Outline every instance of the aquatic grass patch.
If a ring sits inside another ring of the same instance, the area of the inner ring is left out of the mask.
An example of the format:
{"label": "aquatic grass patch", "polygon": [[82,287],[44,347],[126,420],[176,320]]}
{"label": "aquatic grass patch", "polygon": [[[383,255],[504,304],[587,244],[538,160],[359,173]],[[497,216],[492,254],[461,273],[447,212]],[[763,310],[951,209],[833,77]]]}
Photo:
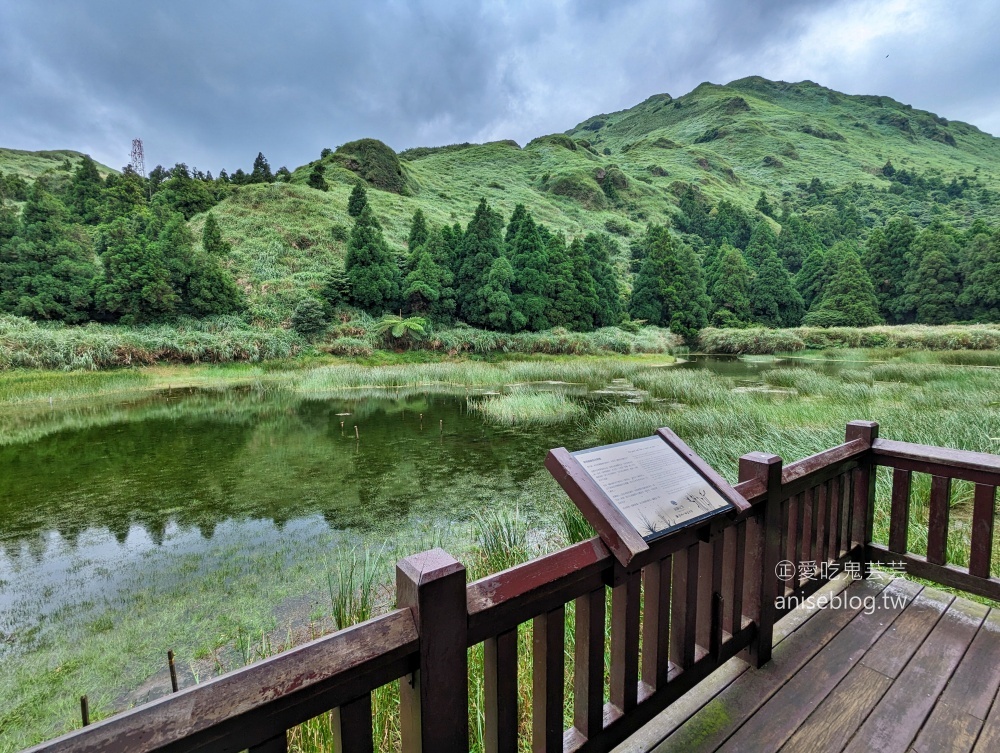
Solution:
{"label": "aquatic grass patch", "polygon": [[523,424],[545,424],[561,422],[586,415],[586,408],[560,392],[537,392],[521,389],[517,389],[502,395],[468,399],[469,410],[482,414],[486,420],[496,424],[511,426]]}
{"label": "aquatic grass patch", "polygon": [[865,348],[954,351],[968,350],[991,351],[1000,350],[1000,325],[993,324],[931,326],[925,325],[882,326],[862,328],[816,328],[804,327],[776,330],[758,328],[740,329],[703,329],[699,335],[699,348],[703,353],[738,354],[769,354],[800,351],[805,349],[822,350],[845,348]]}

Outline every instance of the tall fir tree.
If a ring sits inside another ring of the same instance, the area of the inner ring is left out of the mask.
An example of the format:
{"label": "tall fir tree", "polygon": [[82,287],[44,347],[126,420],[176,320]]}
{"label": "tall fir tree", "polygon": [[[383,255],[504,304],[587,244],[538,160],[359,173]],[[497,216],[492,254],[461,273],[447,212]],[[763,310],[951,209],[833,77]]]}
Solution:
{"label": "tall fir tree", "polygon": [[322,191],[328,191],[329,187],[325,179],[324,168],[322,162],[317,162],[310,172],[307,184],[311,188]]}
{"label": "tall fir tree", "polygon": [[783,221],[781,231],[777,238],[776,250],[782,262],[791,274],[796,274],[810,253],[821,246],[818,238],[809,222],[798,215],[793,214],[786,217]]}
{"label": "tall fir tree", "polygon": [[768,220],[761,220],[754,228],[744,253],[750,268],[756,271],[760,269],[765,258],[772,254],[777,254],[777,238]]}
{"label": "tall fir tree", "polygon": [[185,164],[179,162],[171,171],[170,178],[163,183],[155,195],[153,204],[168,208],[171,211],[181,213],[187,221],[195,215],[208,210],[215,204],[215,197],[204,182],[193,178]]}
{"label": "tall fir tree", "polygon": [[87,225],[95,225],[100,222],[102,205],[104,201],[103,193],[104,183],[98,171],[96,164],[88,155],[84,155],[74,172],[70,182],[67,188],[66,199],[68,207],[77,220]]}
{"label": "tall fir tree", "polygon": [[549,267],[549,255],[542,233],[530,214],[525,209],[519,220],[517,234],[507,245],[506,254],[510,261],[513,272],[511,291],[515,311],[514,324],[515,329],[543,330],[550,326],[549,309],[553,293]]}
{"label": "tall fir tree", "polygon": [[588,269],[589,263],[582,240],[577,239],[568,245],[561,234],[553,234],[547,243],[552,289],[551,301],[548,311],[548,318],[552,325],[580,331],[589,331],[593,329],[593,322],[598,306],[597,297],[593,278]]}
{"label": "tall fir tree", "polygon": [[22,212],[21,221],[15,235],[0,241],[0,310],[40,320],[58,320],[75,323],[87,320],[91,305],[91,285],[96,270],[85,234],[72,231],[66,209],[58,199],[47,192],[40,181],[36,181]]}
{"label": "tall fir tree", "polygon": [[828,254],[827,250],[820,246],[813,249],[807,257],[794,279],[795,286],[802,299],[805,310],[809,310],[813,305],[822,299],[824,289],[829,277]]}
{"label": "tall fir tree", "polygon": [[354,186],[349,196],[347,208],[349,216],[357,218],[361,215],[363,211],[368,205],[367,193],[364,185],[359,180]]}
{"label": "tall fir tree", "polygon": [[652,225],[647,230],[646,255],[636,279],[630,304],[631,318],[645,320],[652,324],[667,327],[690,343],[694,341],[699,330],[706,326],[710,301],[706,293],[703,273],[700,263],[692,250],[675,242],[665,227]]}
{"label": "tall fir tree", "polygon": [[381,228],[370,207],[365,206],[357,217],[349,239],[344,269],[350,285],[352,303],[374,315],[378,315],[396,308],[401,296],[400,272],[392,252],[383,236]]}
{"label": "tall fir tree", "polygon": [[[506,296],[510,296],[510,283],[514,273],[508,261],[505,268],[494,269],[494,263],[503,256],[503,221],[501,216],[489,207],[485,199],[481,199],[476,211],[463,236],[457,256],[458,270],[455,281],[458,303],[459,317],[472,326],[491,327],[491,308],[485,297],[484,291],[491,275],[496,271],[489,291],[495,295],[502,280],[506,279]],[[508,314],[506,328],[510,326]]]}
{"label": "tall fir tree", "polygon": [[482,297],[481,313],[482,317],[481,326],[503,331],[512,331],[514,327],[514,317],[515,311],[510,291],[511,284],[513,277],[513,270],[508,260],[501,256],[496,258],[490,267],[483,285],[479,290]]}
{"label": "tall fir tree", "polygon": [[231,253],[232,249],[231,244],[226,241],[222,236],[221,229],[213,213],[210,211],[207,215],[202,234],[202,245],[205,252],[215,257],[226,257]]}
{"label": "tall fir tree", "polygon": [[840,242],[830,250],[828,260],[830,275],[823,291],[821,300],[812,307],[802,323],[809,326],[867,327],[882,323],[874,288],[870,277],[863,267],[859,254],[848,242]]}
{"label": "tall fir tree", "polygon": [[725,327],[744,327],[751,319],[750,291],[752,278],[752,273],[742,253],[732,246],[724,245],[719,249],[717,262],[715,266],[710,291],[713,309],[711,319],[712,326]]}
{"label": "tall fir tree", "polygon": [[428,240],[429,232],[424,213],[418,207],[412,216],[408,239],[407,248],[412,252]]}
{"label": "tall fir tree", "polygon": [[448,264],[449,249],[442,229],[435,229],[422,244],[416,247],[413,270],[407,275],[404,284],[403,296],[411,313],[425,315],[436,321],[449,320],[454,316],[456,304],[452,273]]}
{"label": "tall fir tree", "polygon": [[871,276],[879,306],[880,314],[890,323],[901,323],[907,319],[903,301],[905,290],[904,279],[906,274],[911,245],[917,233],[908,217],[891,219],[883,229],[874,229],[869,235],[863,258],[864,266]]}
{"label": "tall fir tree", "polygon": [[615,326],[621,322],[624,306],[618,277],[612,264],[607,241],[613,242],[608,237],[603,238],[595,233],[589,233],[584,239],[584,248],[589,260],[589,265],[594,281],[598,304],[594,320],[594,327]]}
{"label": "tall fir tree", "polygon": [[981,233],[971,238],[966,247],[963,267],[964,283],[958,302],[964,319],[981,322],[1000,322],[1000,230],[990,236]]}
{"label": "tall fir tree", "polygon": [[920,262],[907,290],[907,294],[913,302],[915,321],[920,324],[939,325],[954,322],[957,316],[956,304],[959,296],[959,284],[953,260],[941,246],[927,246],[921,257]]}
{"label": "tall fir tree", "polygon": [[100,310],[106,315],[125,324],[141,324],[165,319],[176,314],[180,298],[171,284],[171,271],[161,252],[162,245],[151,243],[145,232],[152,221],[148,212],[136,212],[126,217],[120,217],[102,227],[99,245],[102,273],[96,284],[95,301]]}
{"label": "tall fir tree", "polygon": [[[905,258],[906,267],[903,277],[902,293],[897,303],[897,310],[902,321],[930,324],[955,321],[957,314],[957,299],[960,294],[960,282],[957,273],[959,258],[955,231],[939,221],[935,221],[915,235]],[[925,267],[924,260],[928,254],[935,254],[935,258]],[[938,255],[945,260],[942,264]]]}
{"label": "tall fir tree", "polygon": [[268,162],[260,151],[254,161],[252,170],[249,180],[250,183],[270,183],[275,180]]}
{"label": "tall fir tree", "polygon": [[111,173],[106,180],[102,205],[100,209],[100,221],[105,223],[110,222],[117,218],[126,216],[139,209],[147,206],[147,181],[137,174],[129,165],[118,175]]}
{"label": "tall fir tree", "polygon": [[791,278],[773,250],[762,258],[750,288],[751,310],[754,321],[768,327],[791,327],[798,326],[804,313],[804,308],[802,298],[793,286]]}
{"label": "tall fir tree", "polygon": [[513,243],[520,229],[522,223],[525,218],[531,216],[524,204],[518,203],[515,207],[506,228],[505,242],[509,248]]}

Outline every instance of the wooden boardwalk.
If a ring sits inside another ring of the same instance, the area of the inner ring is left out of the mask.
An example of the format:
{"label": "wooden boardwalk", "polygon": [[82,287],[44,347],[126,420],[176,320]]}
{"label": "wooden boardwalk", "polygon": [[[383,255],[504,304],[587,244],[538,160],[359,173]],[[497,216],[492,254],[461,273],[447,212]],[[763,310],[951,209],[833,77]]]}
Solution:
{"label": "wooden boardwalk", "polygon": [[878,751],[885,753],[1000,752],[1000,611],[909,581],[850,581],[840,578],[817,594],[849,602],[839,608],[798,608],[776,624],[773,662],[757,670],[738,658],[730,661],[615,750],[619,753],[668,753],[698,751],[809,753]]}

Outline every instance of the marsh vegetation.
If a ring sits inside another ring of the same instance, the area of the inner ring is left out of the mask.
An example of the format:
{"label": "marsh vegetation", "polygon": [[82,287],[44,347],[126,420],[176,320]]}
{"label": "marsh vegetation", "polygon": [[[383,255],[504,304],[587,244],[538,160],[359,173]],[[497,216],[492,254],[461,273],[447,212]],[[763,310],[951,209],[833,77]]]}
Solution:
{"label": "marsh vegetation", "polygon": [[[884,437],[989,452],[1000,449],[1000,355],[993,351],[838,350],[779,357],[701,359],[674,365],[664,356],[406,364],[367,366],[332,363],[309,368],[276,364],[156,368],[95,373],[8,372],[0,377],[0,684],[0,751],[9,752],[77,725],[77,696],[88,692],[96,719],[169,691],[164,655],[169,647],[177,654],[184,686],[372,615],[392,604],[391,565],[397,558],[433,546],[444,546],[465,562],[473,579],[589,535],[587,526],[564,505],[562,493],[541,466],[546,450],[559,445],[574,449],[647,435],[660,426],[670,426],[731,480],[740,454],[755,450],[775,452],[789,462],[840,442],[849,419],[876,419]],[[956,482],[948,554],[955,564],[968,561],[970,492]],[[377,733],[381,749],[392,750],[394,688],[376,693]],[[298,750],[328,750],[329,719],[319,718],[294,733]],[[910,538],[915,552],[924,545],[927,489],[915,483]],[[876,539],[886,539],[888,501],[884,484],[878,500]],[[481,677],[473,671],[473,737],[478,736]],[[478,647],[469,655],[474,668],[482,665]]]}

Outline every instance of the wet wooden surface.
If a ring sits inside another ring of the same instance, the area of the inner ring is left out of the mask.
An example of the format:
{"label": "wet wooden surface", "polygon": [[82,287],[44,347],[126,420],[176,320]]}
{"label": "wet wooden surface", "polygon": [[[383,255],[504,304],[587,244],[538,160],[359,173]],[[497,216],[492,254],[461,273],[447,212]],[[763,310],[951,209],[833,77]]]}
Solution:
{"label": "wet wooden surface", "polygon": [[618,748],[618,753],[712,751],[807,753],[875,750],[925,753],[1000,751],[1000,611],[902,579],[889,582],[855,581],[841,593],[854,601],[840,608],[816,609],[792,629],[778,630],[772,663],[758,670],[734,658],[691,696],[701,703],[679,704],[650,723],[642,733]]}

